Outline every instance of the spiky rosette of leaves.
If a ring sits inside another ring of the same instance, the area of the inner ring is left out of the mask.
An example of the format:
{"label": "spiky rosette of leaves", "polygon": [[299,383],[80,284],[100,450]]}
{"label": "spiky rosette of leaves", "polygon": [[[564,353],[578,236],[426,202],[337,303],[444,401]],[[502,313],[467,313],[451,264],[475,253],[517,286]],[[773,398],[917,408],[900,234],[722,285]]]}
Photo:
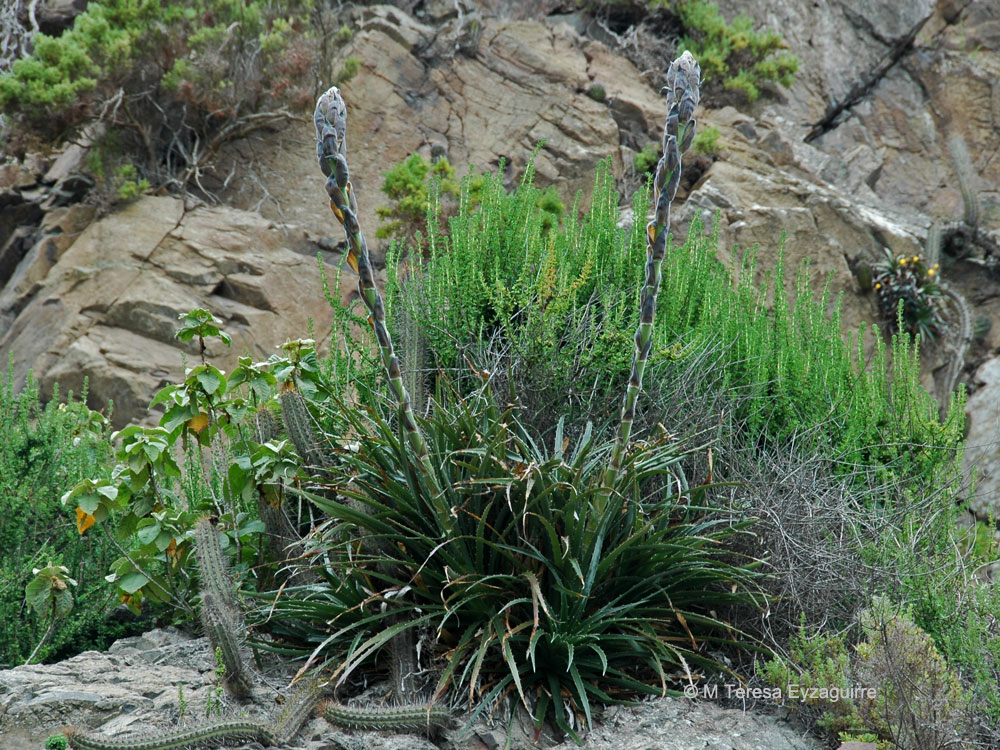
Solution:
{"label": "spiky rosette of leaves", "polygon": [[[742,527],[707,505],[708,487],[689,488],[678,465],[689,451],[667,434],[637,445],[624,456],[621,475],[603,513],[595,503],[610,446],[596,444],[589,431],[571,452],[559,428],[549,451],[532,440],[512,411],[500,411],[484,393],[437,408],[422,424],[436,478],[425,477],[403,434],[376,414],[342,404],[334,405],[359,438],[357,451],[346,456],[334,479],[342,497],[307,495],[331,519],[322,536],[325,584],[288,590],[266,605],[272,622],[281,622],[285,636],[299,638],[309,668],[320,661],[337,668],[332,682],[339,685],[407,628],[432,633],[438,696],[451,692],[483,711],[511,696],[530,708],[539,724],[551,718],[570,735],[591,721],[592,705],[625,700],[644,693],[663,694],[712,662],[705,647],[736,636],[711,613],[755,596],[754,571],[723,557],[726,540]],[[388,624],[383,611],[388,604],[399,616]],[[365,538],[378,538],[378,546],[364,544]]]}
{"label": "spiky rosette of leaves", "polygon": [[876,293],[880,311],[894,332],[901,328],[913,336],[919,335],[924,342],[933,342],[944,326],[944,306],[942,289],[937,281],[939,267],[937,263],[930,266],[923,255],[898,256],[886,248],[883,256],[873,267],[873,288]]}

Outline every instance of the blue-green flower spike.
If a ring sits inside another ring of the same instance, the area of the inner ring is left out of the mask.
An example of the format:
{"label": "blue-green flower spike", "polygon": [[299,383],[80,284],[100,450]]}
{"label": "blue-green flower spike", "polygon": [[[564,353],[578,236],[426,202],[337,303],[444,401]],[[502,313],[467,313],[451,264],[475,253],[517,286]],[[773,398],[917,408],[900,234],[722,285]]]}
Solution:
{"label": "blue-green flower spike", "polygon": [[663,139],[663,155],[658,164],[654,178],[654,218],[647,226],[647,254],[644,283],[640,299],[640,322],[634,336],[634,352],[631,372],[624,397],[619,427],[609,464],[603,479],[603,491],[599,502],[605,503],[613,490],[619,475],[635,417],[635,408],[651,346],[657,295],[661,279],[661,267],[666,249],[670,226],[670,207],[680,182],[682,154],[690,147],[697,127],[693,115],[700,98],[701,69],[691,53],[686,51],[670,65],[667,76],[667,86],[662,90],[666,93],[667,116]]}

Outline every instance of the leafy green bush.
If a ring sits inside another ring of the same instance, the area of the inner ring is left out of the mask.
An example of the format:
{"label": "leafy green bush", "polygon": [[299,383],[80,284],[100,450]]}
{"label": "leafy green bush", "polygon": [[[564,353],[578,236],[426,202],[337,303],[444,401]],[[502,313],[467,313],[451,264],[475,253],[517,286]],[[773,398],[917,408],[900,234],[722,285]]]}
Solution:
{"label": "leafy green bush", "polygon": [[[30,378],[20,392],[15,391],[12,372],[0,379],[0,475],[0,665],[13,666],[24,662],[46,636],[34,659],[38,661],[87,648],[102,647],[125,630],[122,625],[106,621],[107,612],[114,603],[103,579],[109,561],[118,555],[110,538],[80,538],[72,518],[65,516],[57,498],[81,478],[102,471],[110,462],[110,450],[106,440],[106,421],[70,395],[67,402],[60,405],[58,396],[43,407],[39,402],[37,384]],[[51,571],[44,579],[54,583],[43,591],[36,582],[26,601],[26,587],[32,583],[32,570]],[[60,616],[50,634],[49,628],[54,602]],[[70,578],[78,583],[71,589],[66,585]],[[62,587],[54,580],[64,578]]]}
{"label": "leafy green bush", "polygon": [[[785,86],[791,86],[799,65],[798,58],[787,52],[781,34],[775,31],[755,32],[753,21],[749,16],[740,14],[729,23],[722,17],[716,4],[702,0],[675,0],[669,6],[682,22],[687,35],[681,39],[679,50],[689,50],[700,61],[706,86],[721,85],[726,91],[738,91],[751,102],[760,97],[760,88],[765,82],[776,81]],[[659,0],[656,4],[665,5],[665,0]]]}
{"label": "leafy green bush", "polygon": [[181,187],[200,176],[224,142],[293,115],[281,105],[309,106],[314,95],[311,71],[319,44],[310,15],[314,5],[306,0],[233,2],[229,0],[185,0],[169,3],[152,0],[111,0],[91,3],[61,36],[35,35],[33,54],[14,63],[9,71],[0,75],[0,103],[8,119],[10,137],[22,147],[34,139],[59,140],[98,120],[104,128],[91,129],[91,139],[113,138],[113,159],[137,169],[137,177],[158,185],[178,179]]}
{"label": "leafy green bush", "polygon": [[[266,606],[266,615],[284,637],[302,642],[306,653],[332,667],[341,682],[404,629],[425,630],[439,635],[429,665],[438,676],[435,692],[467,696],[471,708],[487,709],[510,695],[528,708],[539,724],[550,717],[569,735],[591,723],[592,705],[617,701],[638,693],[662,694],[666,673],[718,665],[707,655],[705,645],[731,639],[713,611],[754,597],[753,573],[719,554],[739,526],[704,504],[706,487],[689,489],[678,465],[685,452],[671,435],[648,441],[630,451],[610,506],[602,513],[596,500],[609,452],[588,433],[570,452],[560,431],[551,450],[540,447],[518,421],[517,412],[494,407],[488,389],[462,399],[439,392],[439,405],[422,425],[435,475],[422,472],[403,435],[374,409],[362,410],[335,400],[326,403],[342,430],[323,439],[340,455],[338,464],[322,473],[321,486],[340,488],[337,494],[307,493],[329,519],[315,548],[325,584],[286,591]],[[394,618],[386,620],[381,607],[391,602]]]}
{"label": "leafy green bush", "polygon": [[[417,277],[400,278],[390,261],[386,291],[389,314],[401,308],[420,325],[434,363],[458,382],[470,377],[467,360],[501,381],[507,380],[537,430],[551,431],[561,415],[567,417],[567,433],[578,434],[587,420],[606,425],[616,416],[630,363],[627,341],[638,319],[634,269],[642,267],[646,250],[642,226],[618,227],[618,198],[606,166],[599,169],[589,209],[582,217],[573,208],[559,227],[545,234],[530,167],[517,190],[507,193],[501,176],[481,175],[476,207],[470,204],[464,187],[458,215],[448,222],[448,232],[432,226],[421,247],[425,261]],[[867,369],[859,349],[865,330],[844,341],[838,313],[828,317],[829,295],[813,295],[803,268],[789,300],[782,264],[773,275],[774,303],[767,305],[768,289],[755,285],[752,253],[733,274],[714,258],[715,238],[694,221],[686,243],[668,245],[650,364],[661,376],[712,349],[722,351],[712,369],[713,387],[741,393],[740,414],[753,434],[770,441],[805,440],[846,467],[877,466],[897,477],[921,476],[932,482],[940,470],[953,468],[961,438],[962,404],[957,399],[944,423],[938,421],[936,402],[920,385],[918,356],[904,336],[894,339],[891,373],[881,345]],[[655,394],[646,418],[654,424],[668,404],[655,403]],[[636,215],[644,215],[649,195],[640,190],[634,200]]]}
{"label": "leafy green bush", "polygon": [[[295,372],[302,378],[319,371],[314,352],[304,359],[299,356],[300,342],[285,344],[291,358],[277,356],[262,364],[243,357],[229,376],[207,362],[187,369],[184,381],[164,387],[150,404],[165,410],[157,426],[129,425],[111,436],[118,464],[108,472],[81,480],[61,497],[65,507],[75,509],[81,535],[91,527],[109,525],[123,545],[123,554],[109,563],[108,581],[115,583],[120,599],[137,613],[145,603],[168,606],[174,617],[192,618],[200,583],[193,569],[193,542],[197,520],[206,515],[215,516],[236,576],[251,590],[266,571],[252,568],[268,560],[265,533],[270,531],[261,520],[260,503],[265,500],[280,510],[284,494],[276,489],[263,493],[262,486],[299,472],[299,463],[290,442],[275,435],[263,435],[254,423],[276,396],[280,380]],[[230,341],[211,312],[198,309],[185,314],[176,338],[185,341],[197,340],[203,358],[205,338],[216,337]]]}

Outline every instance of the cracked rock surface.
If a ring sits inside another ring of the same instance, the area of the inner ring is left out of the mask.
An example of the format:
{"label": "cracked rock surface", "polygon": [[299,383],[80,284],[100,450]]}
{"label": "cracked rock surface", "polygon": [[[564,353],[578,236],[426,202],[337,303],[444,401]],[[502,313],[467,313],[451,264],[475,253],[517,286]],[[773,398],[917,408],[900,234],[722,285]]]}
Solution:
{"label": "cracked rock surface", "polygon": [[[282,228],[256,214],[227,207],[196,206],[186,209],[183,201],[170,197],[145,196],[77,232],[71,242],[47,248],[55,240],[43,238],[21,263],[0,294],[0,351],[14,353],[15,373],[21,382],[32,369],[46,398],[58,382],[60,390],[80,393],[84,377],[88,377],[91,408],[102,409],[113,399],[116,428],[145,417],[149,401],[160,387],[183,376],[183,357],[192,362],[198,359],[197,342],[182,344],[173,338],[180,315],[196,307],[211,309],[223,322],[234,343],[228,348],[213,340],[205,356],[228,372],[245,352],[258,359],[268,358],[284,340],[306,336],[310,319],[321,336],[328,331],[332,313],[323,296],[316,256],[318,249],[301,230]],[[343,297],[352,296],[352,281],[344,279]],[[335,278],[336,268],[327,266],[329,278]]]}

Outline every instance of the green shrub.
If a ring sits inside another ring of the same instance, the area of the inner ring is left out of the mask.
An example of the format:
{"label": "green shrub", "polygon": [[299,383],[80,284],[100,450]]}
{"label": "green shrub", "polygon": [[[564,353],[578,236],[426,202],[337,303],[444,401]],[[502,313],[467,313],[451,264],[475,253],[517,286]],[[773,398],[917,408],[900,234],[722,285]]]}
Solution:
{"label": "green shrub", "polygon": [[207,168],[223,142],[294,115],[282,106],[300,107],[310,105],[314,94],[311,72],[320,43],[309,13],[320,13],[306,0],[234,2],[230,0],[187,0],[165,3],[155,0],[111,0],[91,3],[59,37],[36,34],[32,55],[14,62],[10,70],[0,75],[0,103],[8,120],[8,135],[20,149],[35,145],[31,141],[57,142],[96,120],[104,127],[90,131],[96,140],[113,139],[104,161],[134,166],[140,177],[158,186],[178,179],[182,188]]}
{"label": "green shrub", "polygon": [[434,210],[436,202],[440,196],[457,196],[458,184],[455,179],[455,171],[447,159],[440,159],[432,164],[418,153],[413,153],[408,158],[394,166],[385,173],[381,190],[391,201],[389,205],[377,207],[376,212],[382,222],[376,232],[378,238],[402,237],[412,239],[417,231],[425,230],[428,213]]}
{"label": "green shrub", "polygon": [[[792,85],[799,63],[798,57],[780,50],[787,49],[780,33],[773,31],[755,32],[753,18],[740,14],[729,23],[722,17],[716,4],[702,0],[677,0],[668,5],[684,26],[686,34],[681,40],[679,50],[689,50],[701,63],[705,84],[709,87],[721,85],[724,90],[738,92],[751,102],[759,98],[761,85],[775,80],[786,87]],[[667,4],[660,0],[657,5]]]}
{"label": "green shrub", "polygon": [[878,598],[862,616],[861,624],[867,640],[856,646],[855,671],[860,683],[877,687],[874,696],[866,696],[858,702],[859,712],[865,722],[901,750],[945,750],[960,744],[969,729],[964,725],[968,707],[968,699],[955,673],[950,670],[929,636],[914,622],[906,611],[902,611],[883,598]]}
{"label": "green shrub", "polygon": [[[44,407],[39,403],[37,385],[31,378],[19,392],[15,391],[12,372],[0,379],[0,430],[5,437],[0,442],[0,642],[0,665],[15,666],[25,661],[49,630],[51,609],[37,612],[31,603],[60,602],[58,621],[35,656],[35,662],[90,648],[100,648],[124,633],[124,626],[106,621],[107,613],[114,603],[103,579],[109,561],[118,555],[110,538],[80,538],[73,518],[66,515],[58,502],[59,496],[81,478],[102,471],[110,462],[110,450],[106,441],[106,421],[70,395],[66,403],[59,403],[58,395]],[[34,585],[34,598],[25,599],[26,586],[32,581],[32,569],[42,570],[54,565],[49,581],[74,579],[78,585],[60,587],[55,583],[47,590],[54,598]],[[65,566],[65,573],[59,573],[59,566]]]}
{"label": "green shrub", "polygon": [[[656,142],[650,142],[640,151],[635,154],[633,158],[633,166],[636,173],[642,175],[652,175],[655,171],[658,162],[660,157],[660,144]],[[696,134],[696,141],[698,137]]]}
{"label": "green shrub", "polygon": [[[859,624],[864,639],[849,650],[844,634],[817,634],[807,638],[804,627],[789,642],[789,660],[772,659],[759,670],[768,683],[784,691],[792,684],[799,686],[800,694],[812,687],[837,689],[841,694],[836,698],[820,694],[802,701],[795,707],[800,711],[822,711],[822,717],[816,722],[832,734],[870,732],[885,746],[906,750],[941,749],[962,746],[961,741],[971,737],[972,695],[963,688],[954,667],[945,661],[930,636],[915,623],[909,608],[893,605],[886,597],[876,596],[869,608],[860,613]],[[997,682],[994,674],[992,685],[994,696]],[[991,729],[995,731],[995,720],[993,716]]]}
{"label": "green shrub", "polygon": [[720,131],[714,126],[709,126],[699,131],[695,137],[692,146],[695,153],[709,156],[718,154],[721,149],[719,142]]}
{"label": "green shrub", "polygon": [[[481,175],[478,206],[471,205],[464,187],[458,215],[423,240],[419,283],[398,277],[393,262],[388,263],[387,309],[403,308],[422,328],[433,362],[459,382],[468,377],[468,362],[516,385],[512,389],[537,430],[551,431],[561,415],[567,418],[567,433],[576,434],[588,420],[607,425],[616,415],[630,363],[627,340],[638,319],[634,272],[646,258],[643,227],[618,228],[618,198],[606,166],[599,170],[588,212],[569,211],[561,226],[545,233],[530,166],[517,190],[507,193],[501,176]],[[712,369],[713,387],[740,392],[740,414],[753,434],[777,444],[797,436],[845,467],[876,466],[896,477],[918,476],[933,482],[940,471],[953,469],[962,435],[962,405],[957,398],[944,424],[938,420],[936,402],[919,384],[919,359],[905,337],[894,338],[891,372],[880,344],[868,368],[859,350],[866,330],[844,339],[838,313],[826,293],[816,296],[808,285],[806,268],[799,273],[790,300],[781,263],[772,277],[773,305],[766,304],[769,289],[755,285],[752,254],[732,273],[714,258],[716,237],[694,221],[686,243],[668,245],[650,365],[662,378],[710,350],[722,351]],[[667,405],[654,399],[645,417],[654,425]],[[644,215],[649,195],[642,189],[634,199],[635,215]]]}
{"label": "green shrub", "polygon": [[764,680],[787,696],[792,685],[799,686],[799,694],[807,696],[797,706],[800,711],[810,710],[819,715],[815,723],[832,734],[863,731],[870,728],[860,716],[854,699],[849,697],[831,701],[813,694],[812,688],[836,689],[842,695],[849,695],[856,686],[853,680],[851,658],[844,633],[815,633],[810,637],[804,624],[791,636],[788,646],[789,659],[774,658],[761,665],[759,671]]}
{"label": "green shrub", "polygon": [[967,688],[970,722],[974,722],[982,736],[995,737],[1000,731],[1000,694],[996,688],[1000,683],[1000,593],[994,585],[971,578],[967,580],[963,570],[943,552],[941,558],[928,560],[910,576],[911,585],[906,593],[906,600],[912,604],[912,620],[933,638],[936,649],[944,658],[950,668],[960,673]]}
{"label": "green shrub", "polygon": [[334,78],[334,83],[339,86],[349,81],[355,77],[360,70],[361,62],[360,58],[353,56],[349,56],[344,61],[341,69]]}
{"label": "green shrub", "polygon": [[604,86],[598,83],[593,83],[587,90],[587,95],[591,97],[595,102],[602,103],[606,101],[607,95]]}

